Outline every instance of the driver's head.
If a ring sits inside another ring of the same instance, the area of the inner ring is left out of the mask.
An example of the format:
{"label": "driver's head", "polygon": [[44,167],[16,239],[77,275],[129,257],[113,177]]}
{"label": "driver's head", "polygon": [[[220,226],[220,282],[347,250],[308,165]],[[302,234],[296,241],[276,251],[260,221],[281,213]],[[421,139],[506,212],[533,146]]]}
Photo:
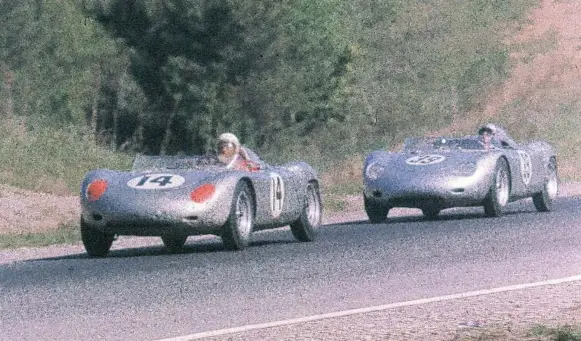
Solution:
{"label": "driver's head", "polygon": [[492,128],[488,126],[482,126],[478,131],[478,135],[484,137],[482,136],[489,135],[487,136],[492,136],[494,132]]}
{"label": "driver's head", "polygon": [[493,136],[494,132],[492,128],[488,126],[483,126],[478,130],[478,134],[483,141],[486,145],[490,144]]}
{"label": "driver's head", "polygon": [[240,150],[240,143],[238,139],[234,134],[230,133],[224,133],[219,136],[217,146],[217,152],[222,162],[229,162]]}

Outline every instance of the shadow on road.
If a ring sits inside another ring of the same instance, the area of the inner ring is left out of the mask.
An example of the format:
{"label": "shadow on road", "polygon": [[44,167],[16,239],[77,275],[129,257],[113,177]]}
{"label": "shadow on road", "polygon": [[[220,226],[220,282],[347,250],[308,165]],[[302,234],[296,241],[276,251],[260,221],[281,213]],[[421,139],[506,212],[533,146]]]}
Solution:
{"label": "shadow on road", "polygon": [[[52,257],[37,258],[25,260],[27,262],[52,261],[79,259],[93,260],[100,259],[116,259],[138,257],[148,257],[171,256],[203,253],[226,252],[245,252],[243,251],[233,251],[225,249],[224,245],[219,239],[209,241],[190,241],[185,244],[183,249],[178,252],[169,252],[161,243],[157,245],[151,245],[113,249],[108,253],[106,257],[96,258],[91,258],[84,252]],[[298,242],[291,240],[256,240],[249,244],[248,248],[255,248],[279,244],[290,244]]]}

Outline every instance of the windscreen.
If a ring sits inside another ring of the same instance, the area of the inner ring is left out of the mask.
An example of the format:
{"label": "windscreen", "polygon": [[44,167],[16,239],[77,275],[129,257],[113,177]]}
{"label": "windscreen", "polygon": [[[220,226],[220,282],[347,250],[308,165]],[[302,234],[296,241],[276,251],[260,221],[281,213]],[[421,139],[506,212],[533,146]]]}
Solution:
{"label": "windscreen", "polygon": [[192,156],[169,156],[147,155],[137,154],[133,163],[132,170],[135,171],[163,170],[167,169],[178,170],[206,170],[217,171],[226,170],[225,166],[219,161],[217,157],[212,155]]}
{"label": "windscreen", "polygon": [[485,148],[477,136],[469,136],[460,138],[436,137],[426,137],[410,138],[406,139],[403,149],[405,151],[436,150],[449,149],[476,150],[482,150]]}

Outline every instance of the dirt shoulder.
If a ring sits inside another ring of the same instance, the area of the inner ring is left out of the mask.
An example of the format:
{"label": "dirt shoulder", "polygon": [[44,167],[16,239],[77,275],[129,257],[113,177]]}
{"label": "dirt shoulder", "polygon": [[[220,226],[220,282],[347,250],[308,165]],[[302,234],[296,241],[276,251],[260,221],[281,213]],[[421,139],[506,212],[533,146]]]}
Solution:
{"label": "dirt shoulder", "polygon": [[5,185],[0,184],[0,227],[0,234],[39,232],[57,228],[62,224],[76,223],[80,215],[80,205],[78,196],[61,196],[43,193],[39,193]]}

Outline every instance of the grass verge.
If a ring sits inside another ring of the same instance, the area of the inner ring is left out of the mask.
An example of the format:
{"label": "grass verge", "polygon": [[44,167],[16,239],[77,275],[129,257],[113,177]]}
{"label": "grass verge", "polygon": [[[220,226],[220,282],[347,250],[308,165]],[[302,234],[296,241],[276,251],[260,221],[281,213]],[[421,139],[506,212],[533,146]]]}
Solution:
{"label": "grass verge", "polygon": [[61,224],[57,229],[44,232],[18,233],[0,234],[0,249],[13,249],[23,247],[41,247],[58,244],[76,244],[81,240],[80,231],[77,223],[67,223],[65,224]]}
{"label": "grass verge", "polygon": [[113,151],[97,145],[88,131],[78,128],[68,128],[56,129],[33,123],[29,123],[24,119],[9,119],[0,123],[0,160],[0,183],[34,191],[64,195],[77,194],[85,172],[96,168],[129,169],[133,158],[126,154]]}
{"label": "grass verge", "polygon": [[555,341],[581,341],[581,326],[572,326],[568,325],[560,326],[553,328],[548,327],[541,325],[539,325],[534,327],[531,331],[531,335],[534,337],[548,337],[548,340]]}
{"label": "grass verge", "polygon": [[527,329],[500,327],[491,327],[484,330],[478,329],[466,329],[455,336],[451,341],[581,341],[581,325],[571,326],[573,325],[560,325],[552,327],[546,325],[538,324],[531,328]]}

